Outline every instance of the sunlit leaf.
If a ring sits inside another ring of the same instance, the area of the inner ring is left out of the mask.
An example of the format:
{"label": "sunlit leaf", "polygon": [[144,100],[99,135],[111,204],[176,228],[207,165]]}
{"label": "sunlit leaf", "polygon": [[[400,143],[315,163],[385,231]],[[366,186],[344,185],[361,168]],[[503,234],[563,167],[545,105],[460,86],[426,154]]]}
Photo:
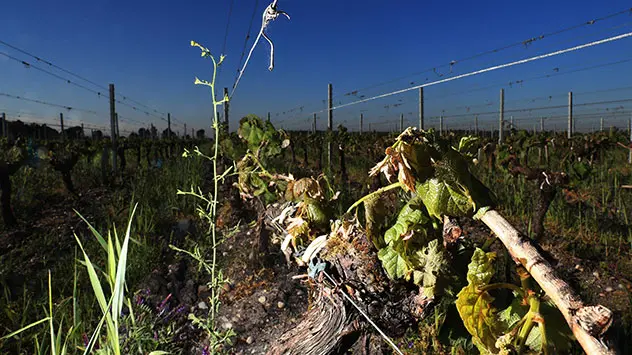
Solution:
{"label": "sunlit leaf", "polygon": [[411,271],[407,262],[405,258],[399,252],[394,249],[389,245],[378,252],[378,257],[381,261],[384,269],[388,274],[391,279],[399,279],[408,276]]}
{"label": "sunlit leaf", "polygon": [[448,286],[447,281],[450,274],[450,264],[443,246],[437,238],[428,243],[428,245],[414,255],[412,259],[412,264],[415,270],[414,277],[414,283],[420,286],[424,295],[429,298],[435,297],[443,292],[444,288]]}
{"label": "sunlit leaf", "polygon": [[497,340],[506,330],[506,328],[498,316],[496,308],[492,304],[494,299],[489,293],[478,290],[480,287],[487,285],[493,276],[494,270],[492,262],[496,254],[492,252],[486,253],[478,247],[473,254],[471,262],[468,266],[468,271],[467,275],[468,285],[463,288],[457,296],[456,306],[460,316],[467,330],[472,336],[472,340],[481,353],[499,353],[495,345]]}

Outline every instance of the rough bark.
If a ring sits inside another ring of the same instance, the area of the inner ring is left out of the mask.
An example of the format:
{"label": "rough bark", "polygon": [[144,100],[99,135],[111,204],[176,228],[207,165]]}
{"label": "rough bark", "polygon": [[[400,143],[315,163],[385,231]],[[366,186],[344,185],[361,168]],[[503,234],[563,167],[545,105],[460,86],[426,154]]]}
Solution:
{"label": "rough bark", "polygon": [[304,141],[302,145],[303,151],[303,158],[305,167],[309,167],[308,154],[308,146]]}
{"label": "rough bark", "polygon": [[391,282],[385,274],[372,244],[355,222],[344,222],[337,232],[331,236],[326,247],[320,254],[323,260],[328,266],[327,271],[336,280],[337,286],[333,285],[323,273],[318,274],[316,281],[309,281],[313,286],[311,292],[313,301],[311,309],[302,317],[301,323],[289,330],[271,348],[267,354],[326,354],[343,353],[351,347],[362,331],[374,331],[363,316],[341,295],[342,291],[353,300],[386,335],[393,337],[402,336],[407,329],[427,313],[427,309],[430,305],[417,296],[415,291],[409,291],[404,287]]}
{"label": "rough bark", "polygon": [[10,164],[2,163],[0,166],[0,188],[2,194],[0,199],[2,206],[2,215],[5,227],[11,227],[17,225],[17,220],[13,212],[11,205],[11,194],[12,190],[10,177],[21,167],[21,163],[14,163]]}
{"label": "rough bark", "polygon": [[290,142],[291,159],[292,166],[295,166],[296,164],[296,154],[295,149],[293,141],[291,144]]}
{"label": "rough bark", "polygon": [[140,143],[137,143],[136,148],[135,146],[136,154],[136,159],[137,157],[136,164],[137,168],[140,168],[141,164],[142,153],[141,152],[142,147]]}
{"label": "rough bark", "polygon": [[323,168],[322,162],[323,158],[323,144],[321,143],[319,144],[318,145],[318,167],[317,165],[318,170],[322,170]]}
{"label": "rough bark", "polygon": [[119,158],[120,166],[120,170],[123,171],[124,171],[126,167],[126,163],[125,152],[126,148],[125,146],[121,146],[117,148],[117,153]]}
{"label": "rough bark", "polygon": [[67,157],[58,160],[56,159],[51,160],[51,164],[54,170],[61,172],[63,182],[66,188],[69,192],[73,194],[77,194],[71,177],[71,172],[74,167],[79,159],[79,154],[73,152]]}
{"label": "rough bark", "polygon": [[615,354],[616,350],[608,348],[604,342],[599,338],[607,329],[610,324],[606,321],[595,319],[596,324],[586,326],[586,319],[581,319],[578,315],[587,313],[596,306],[586,306],[577,293],[563,280],[557,274],[554,269],[538,250],[531,240],[521,234],[495,210],[491,210],[484,214],[481,219],[496,235],[506,247],[513,259],[521,263],[551,299],[564,316],[575,337],[587,354]]}
{"label": "rough bark", "polygon": [[340,176],[343,183],[346,183],[348,180],[347,170],[346,166],[344,150],[344,147],[341,143],[338,147],[339,153]]}
{"label": "rough bark", "polygon": [[341,335],[346,327],[351,323],[347,318],[348,316],[343,297],[337,293],[325,295],[325,291],[320,291],[314,301],[314,305],[302,318],[302,322],[285,333],[270,349],[267,353],[269,355],[292,355],[327,354],[336,353],[340,348],[343,342]]}
{"label": "rough bark", "polygon": [[102,180],[104,184],[107,184],[109,175],[109,170],[108,172],[109,164],[109,155],[110,149],[106,146],[104,145],[102,149],[101,162],[101,172]]}
{"label": "rough bark", "polygon": [[507,168],[512,176],[524,175],[527,180],[535,181],[537,188],[535,209],[532,216],[532,224],[534,235],[534,239],[539,241],[544,234],[544,221],[547,212],[558,191],[558,187],[568,185],[568,176],[561,172],[556,172],[546,171],[542,169],[531,168],[525,165],[521,165],[515,155],[511,155],[499,163]]}

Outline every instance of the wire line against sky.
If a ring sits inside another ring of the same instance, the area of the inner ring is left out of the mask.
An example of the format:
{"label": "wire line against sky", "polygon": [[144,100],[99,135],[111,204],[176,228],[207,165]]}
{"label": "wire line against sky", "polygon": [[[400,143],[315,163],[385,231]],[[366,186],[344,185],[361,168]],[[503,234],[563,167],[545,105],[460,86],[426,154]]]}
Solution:
{"label": "wire line against sky", "polygon": [[41,62],[72,76],[79,79],[89,83],[107,92],[108,88],[95,82],[88,79],[82,76],[72,72],[54,64],[53,63],[33,54],[15,46],[8,43],[0,39],[0,44],[1,44],[33,58],[40,62]]}
{"label": "wire line against sky", "polygon": [[[574,73],[617,65],[625,63],[632,62],[632,57],[625,59],[592,65],[564,71],[560,70],[554,73],[528,77],[523,79],[510,81],[509,83],[505,81],[481,87],[476,86],[462,90],[441,94],[442,98],[458,95],[467,94],[506,86],[521,85],[526,82],[571,74]],[[289,121],[302,120],[306,122],[313,119],[311,117],[307,118],[294,116],[275,121],[276,124],[282,124]],[[454,108],[457,109],[466,109],[468,108],[489,106],[493,105],[496,101],[491,101],[487,103],[478,105],[466,105]],[[626,88],[617,88],[594,91],[578,92],[573,94],[580,95],[601,92],[605,92],[623,89]],[[397,104],[406,104],[412,102],[413,98],[409,99],[405,99]],[[448,110],[444,108],[443,112],[448,112]],[[532,100],[535,98],[528,98],[527,100]],[[327,112],[327,109],[322,110]]]}
{"label": "wire line against sky", "polygon": [[[613,120],[629,119],[630,111],[607,111],[583,113],[573,115],[573,119],[576,123],[581,120],[600,118],[605,118]],[[527,116],[514,117],[514,122],[522,122],[530,120],[539,124],[541,118],[547,120],[551,123],[564,119],[564,122],[568,117],[567,113],[566,115]],[[473,114],[466,120],[460,119],[455,121],[453,116],[447,116],[443,117],[444,125],[449,124],[453,127],[463,127],[474,124],[473,118],[477,115]],[[400,118],[393,118],[393,119],[377,121],[364,121],[365,126],[370,124],[373,127],[380,127],[386,125],[397,126],[402,122]],[[495,127],[499,124],[496,120],[491,121],[487,120],[478,122],[482,126],[491,125]],[[428,118],[429,127],[439,123],[439,117]],[[416,118],[404,117],[403,122],[405,126],[412,122],[416,122]],[[509,126],[512,122],[508,119],[505,119],[504,123]],[[498,112],[493,113],[498,115]]]}
{"label": "wire line against sky", "polygon": [[[13,60],[21,63],[28,67],[32,67],[47,74],[88,91],[104,97],[108,97],[109,87],[99,84],[93,81],[71,71],[61,67],[43,58],[33,54],[12,44],[7,43],[6,41],[0,40],[0,44],[17,51],[51,67],[61,71],[76,78],[86,82],[100,89],[105,91],[104,93],[94,90],[56,74],[17,58],[11,56],[1,51],[0,54],[5,56]],[[122,100],[129,101],[163,116],[165,116],[165,113],[144,104],[125,95],[119,94]],[[136,108],[132,105],[120,102],[120,103],[130,107]],[[154,117],[161,118],[158,115]]]}
{"label": "wire line against sky", "polygon": [[[226,53],[227,40],[229,32],[232,15],[234,2],[236,0],[230,0],[230,3],[228,13],[223,42],[222,49],[220,53],[221,55],[225,55]],[[221,73],[223,66],[220,65],[218,69],[218,74],[217,72],[218,80]]]}
{"label": "wire line against sky", "polygon": [[[441,118],[446,119],[450,119],[468,117],[498,115],[500,110],[494,110],[492,111],[471,112],[460,114],[447,114],[423,117],[427,120],[436,120]],[[548,110],[564,109],[568,108],[568,104],[532,107],[510,109],[506,109],[502,112],[506,114],[511,113],[517,113]],[[574,108],[602,105],[632,102],[632,99],[619,99],[615,100],[606,100],[577,103],[572,104]],[[400,121],[399,114],[397,118],[379,121],[372,121],[369,117],[365,117],[365,123],[380,124],[396,123]],[[605,92],[620,90],[627,90],[632,89],[632,87],[624,87],[620,88],[616,88],[582,92],[578,92],[577,95]],[[524,102],[532,99],[531,98],[527,99],[505,102],[505,107],[506,107],[516,102]],[[314,119],[312,118],[308,118],[295,121],[293,124],[308,122]],[[409,114],[405,116],[405,121],[410,121],[418,119],[416,118],[410,118],[410,111]],[[586,113],[577,113],[580,115]],[[610,111],[609,107],[606,111]],[[566,97],[567,93],[563,95]],[[504,120],[507,121],[509,117]]]}
{"label": "wire line against sky", "polygon": [[95,94],[100,97],[106,97],[106,95],[100,92],[87,87],[81,84],[75,82],[67,78],[61,76],[45,69],[10,55],[4,52],[0,52],[0,55],[4,56],[7,58],[17,62],[23,64],[25,68],[29,69],[30,68],[40,71],[46,74],[68,83]]}
{"label": "wire line against sky", "polygon": [[92,114],[95,115],[99,115],[96,111],[78,108],[71,106],[52,103],[40,100],[28,98],[21,96],[0,92],[0,96],[2,96],[14,99],[31,102],[49,106],[54,107],[62,108],[69,111],[78,111]]}
{"label": "wire line against sky", "polygon": [[[460,63],[485,56],[490,54],[494,54],[504,50],[519,46],[527,46],[537,41],[574,30],[582,27],[589,26],[602,21],[627,13],[632,13],[632,8],[628,8],[623,10],[603,16],[602,17],[587,21],[549,33],[538,35],[522,41],[515,42],[511,44],[499,47],[495,49],[484,51],[458,60],[454,60],[447,64],[440,65],[417,72],[376,84],[360,89],[354,90],[357,92],[377,87],[404,79],[413,76],[428,72],[436,71],[436,69],[440,69],[448,67],[452,68],[455,64]],[[343,94],[346,95],[351,93],[351,92]]]}
{"label": "wire line against sky", "polygon": [[[555,51],[503,64],[493,66],[466,73],[424,84],[402,89],[347,103],[332,107],[331,110],[334,110],[391,96],[418,89],[424,87],[428,87],[464,78],[478,75],[489,72],[535,61],[575,51],[627,38],[632,37],[632,32],[626,33],[611,37],[568,48]],[[318,111],[312,112],[312,114],[325,112],[330,109],[325,109]]]}
{"label": "wire line against sky", "polygon": [[[27,69],[31,68],[35,69],[55,78],[94,94],[101,98],[108,98],[110,94],[104,94],[100,92],[95,90],[52,72],[20,59],[3,52],[0,52],[0,54],[12,60],[20,63],[24,65]],[[167,122],[167,119],[163,117],[153,114],[150,112],[140,109],[135,106],[128,103],[120,99],[114,99],[119,104],[132,108],[133,110],[142,112],[149,116],[152,116],[160,119]],[[127,97],[123,98],[131,101]]]}
{"label": "wire line against sky", "polygon": [[[428,72],[436,72],[436,70],[448,67],[452,68],[457,63],[461,63],[491,54],[495,54],[511,48],[523,45],[527,46],[535,42],[577,29],[582,27],[587,26],[628,13],[632,13],[632,8],[628,8],[623,10],[603,16],[555,31],[544,34],[531,37],[528,39],[508,44],[494,49],[488,50],[460,59],[449,62],[451,63],[443,64],[392,79],[348,92],[342,94],[334,95],[334,100],[343,96],[355,95],[359,92],[378,87]],[[303,108],[310,104],[302,104],[286,110],[282,114],[291,113]],[[280,115],[277,111],[276,116]]]}
{"label": "wire line against sky", "polygon": [[[568,108],[568,103],[563,105],[559,105],[545,106],[514,109],[505,110],[502,112],[507,113],[525,112],[534,111],[538,111],[550,109],[555,109]],[[622,99],[618,100],[606,100],[593,102],[581,103],[573,103],[573,108],[578,107],[583,107],[588,106],[610,104],[632,102],[632,99]],[[477,115],[481,116],[486,115],[498,114],[500,110],[493,110],[495,111],[476,112],[463,114],[447,115],[443,115],[444,118],[448,118],[469,117]],[[431,119],[436,119],[442,116],[430,116],[424,118]],[[504,105],[507,106],[507,103]]]}
{"label": "wire line against sky", "polygon": [[243,48],[240,57],[239,63],[238,65],[234,83],[232,88],[234,89],[240,75],[243,62],[247,47],[248,41],[251,37],[252,27],[257,11],[258,4],[259,0],[256,0],[255,3],[251,17],[247,32],[245,38]]}
{"label": "wire line against sky", "polygon": [[[42,127],[46,126],[47,127],[57,127],[61,128],[61,124],[59,123],[48,121],[46,119],[42,120],[34,119],[27,119],[29,118],[23,120],[19,120],[24,123],[35,124],[41,125]],[[98,130],[103,132],[107,132],[110,128],[105,126],[101,126],[92,124],[84,124],[84,129],[89,129]],[[119,129],[119,132],[128,133],[128,134],[137,133],[134,131],[123,129]],[[72,128],[64,125],[65,130]],[[74,127],[81,127],[79,125]],[[7,121],[10,122],[12,121]]]}
{"label": "wire line against sky", "polygon": [[[7,117],[7,122],[15,122],[19,121],[25,123],[34,123],[42,125],[61,127],[58,117],[43,117],[35,115],[28,113],[21,113],[23,114],[13,115]],[[103,126],[96,124],[88,122],[87,123],[82,120],[66,118],[64,118],[65,125],[64,126],[68,128],[73,127],[77,127],[82,125],[86,128],[91,129],[99,129],[108,130],[110,127]],[[10,120],[11,117],[16,117],[21,119],[18,120]],[[131,133],[134,131],[124,131]]]}

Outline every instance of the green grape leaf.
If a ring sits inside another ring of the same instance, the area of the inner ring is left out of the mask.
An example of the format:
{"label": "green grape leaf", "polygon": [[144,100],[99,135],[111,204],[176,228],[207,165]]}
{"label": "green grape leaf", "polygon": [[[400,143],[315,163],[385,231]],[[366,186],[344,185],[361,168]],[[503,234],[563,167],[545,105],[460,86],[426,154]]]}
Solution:
{"label": "green grape leaf", "polygon": [[417,186],[417,191],[421,196],[431,216],[441,219],[445,215],[456,217],[466,216],[471,217],[481,208],[493,206],[492,193],[469,171],[467,162],[463,156],[451,147],[443,149],[442,159],[435,162],[435,178]]}
{"label": "green grape leaf", "polygon": [[240,141],[238,136],[234,132],[224,138],[220,143],[222,152],[228,157],[233,160],[237,161],[246,154],[247,146]]}
{"label": "green grape leaf", "polygon": [[282,151],[283,147],[283,143],[286,139],[281,132],[276,130],[270,121],[263,121],[255,115],[247,115],[240,120],[240,125],[237,132],[239,137],[246,142],[247,147],[251,152],[256,153],[263,158],[269,158],[279,155]]}
{"label": "green grape leaf", "polygon": [[391,244],[403,238],[412,239],[418,242],[422,242],[419,238],[425,239],[427,235],[427,228],[429,228],[431,221],[422,203],[422,199],[418,197],[414,197],[401,209],[395,224],[387,230],[384,236],[384,240],[387,244]]}
{"label": "green grape leaf", "polygon": [[465,194],[463,190],[457,189],[435,178],[433,178],[417,186],[417,191],[428,211],[429,215],[441,220],[444,215],[452,216],[454,217],[469,216],[473,215],[475,211],[473,202],[470,197]]}
{"label": "green grape leaf", "polygon": [[411,264],[415,270],[413,273],[413,282],[422,287],[422,291],[425,296],[429,298],[434,297],[441,293],[448,285],[448,279],[450,275],[450,265],[445,250],[437,238],[429,242],[428,245],[416,253],[411,258]]}
{"label": "green grape leaf", "polygon": [[306,209],[306,214],[305,219],[312,224],[318,226],[326,225],[330,222],[325,211],[322,206],[320,201],[311,198],[305,197],[303,202]]}
{"label": "green grape leaf", "polygon": [[591,170],[589,165],[584,162],[577,162],[573,164],[572,163],[571,170],[572,176],[576,178],[577,179],[582,180],[586,178],[590,175]]}
{"label": "green grape leaf", "polygon": [[471,262],[468,266],[468,271],[467,275],[468,285],[463,288],[457,296],[456,306],[460,316],[463,321],[466,328],[472,336],[472,340],[482,354],[499,352],[495,345],[498,338],[503,334],[506,329],[504,325],[499,319],[496,308],[492,304],[494,299],[489,293],[479,291],[480,287],[488,284],[492,277],[494,272],[494,268],[492,262],[495,257],[495,252],[486,253],[478,247],[473,254]]}
{"label": "green grape leaf", "polygon": [[460,139],[458,149],[456,150],[462,154],[472,157],[476,156],[479,145],[480,138],[473,136],[465,136]]}
{"label": "green grape leaf", "polygon": [[409,277],[411,271],[408,263],[404,256],[401,254],[390,245],[378,251],[378,257],[382,263],[383,267],[388,274],[390,278],[394,280],[405,277]]}
{"label": "green grape leaf", "polygon": [[508,328],[512,327],[518,323],[523,316],[527,313],[528,307],[522,304],[522,297],[518,297],[514,292],[514,298],[512,302],[508,307],[503,310],[498,312],[498,319]]}
{"label": "green grape leaf", "polygon": [[365,201],[364,206],[365,210],[366,228],[366,232],[368,237],[372,242],[376,249],[383,249],[386,245],[382,233],[383,227],[387,226],[390,221],[390,217],[391,215],[389,209],[386,204],[383,195],[371,197]]}

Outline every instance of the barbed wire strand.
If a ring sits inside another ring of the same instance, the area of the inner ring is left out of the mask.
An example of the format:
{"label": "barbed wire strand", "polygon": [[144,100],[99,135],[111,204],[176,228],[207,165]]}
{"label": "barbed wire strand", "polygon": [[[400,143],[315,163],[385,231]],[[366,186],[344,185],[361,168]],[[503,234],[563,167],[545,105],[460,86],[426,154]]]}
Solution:
{"label": "barbed wire strand", "polygon": [[22,96],[16,95],[0,92],[0,96],[2,96],[14,99],[31,102],[45,105],[55,107],[62,108],[69,111],[77,111],[84,112],[96,115],[99,115],[96,111],[78,108],[66,105],[57,104],[44,101],[36,99],[27,98]]}
{"label": "barbed wire strand", "polygon": [[[109,91],[109,88],[101,84],[99,84],[85,77],[55,64],[39,56],[33,54],[23,49],[11,44],[6,42],[7,41],[0,40],[0,44],[17,51],[51,67],[61,71],[76,78],[91,84],[92,85],[107,92]],[[133,99],[126,95],[119,95],[125,100],[127,100],[152,111],[159,114],[165,115],[164,113],[159,111]],[[32,65],[25,62],[20,60],[22,62],[26,65]],[[60,78],[63,80],[69,80],[64,78]],[[41,68],[37,68],[35,69],[42,70]],[[81,86],[80,87],[87,89],[89,89]],[[105,94],[99,94],[105,96]]]}
{"label": "barbed wire strand", "polygon": [[[419,89],[419,88],[432,86],[464,78],[474,76],[493,71],[527,63],[568,53],[627,38],[632,37],[632,32],[622,34],[580,45],[535,56],[489,67],[439,80],[411,87],[393,91],[382,94],[332,107],[331,110],[334,110],[367,102]],[[326,112],[330,109],[318,110],[310,114]]]}
{"label": "barbed wire strand", "polygon": [[[632,8],[629,8],[591,20],[590,20],[552,32],[535,36],[525,40],[516,42],[493,49],[484,51],[461,59],[451,61],[450,63],[439,65],[416,72],[365,87],[346,92],[344,94],[334,95],[334,99],[344,96],[354,95],[360,92],[388,84],[421,74],[428,72],[432,72],[447,67],[452,67],[455,63],[460,63],[488,55],[498,53],[507,49],[523,45],[527,46],[533,42],[537,41],[577,29],[585,26],[590,25],[628,13],[632,13]],[[287,110],[284,112],[291,112],[302,107],[308,106],[306,103]],[[619,27],[617,26],[610,28],[613,29]]]}
{"label": "barbed wire strand", "polygon": [[[601,63],[585,67],[580,67],[576,69],[561,71],[559,67],[556,73],[547,74],[529,77],[523,79],[510,81],[509,83],[505,82],[500,82],[482,87],[472,87],[467,89],[441,94],[442,98],[459,95],[472,93],[502,87],[509,85],[511,89],[515,85],[521,85],[527,82],[555,77],[580,72],[612,66],[627,63],[632,61],[632,57],[611,62]],[[278,124],[293,120],[300,119],[298,116],[294,116],[275,122]],[[403,103],[408,103],[414,99],[404,99]],[[587,94],[591,92],[583,92]],[[304,119],[306,120],[312,119],[310,118]],[[327,109],[322,110],[327,112]],[[583,94],[582,92],[577,94]]]}

